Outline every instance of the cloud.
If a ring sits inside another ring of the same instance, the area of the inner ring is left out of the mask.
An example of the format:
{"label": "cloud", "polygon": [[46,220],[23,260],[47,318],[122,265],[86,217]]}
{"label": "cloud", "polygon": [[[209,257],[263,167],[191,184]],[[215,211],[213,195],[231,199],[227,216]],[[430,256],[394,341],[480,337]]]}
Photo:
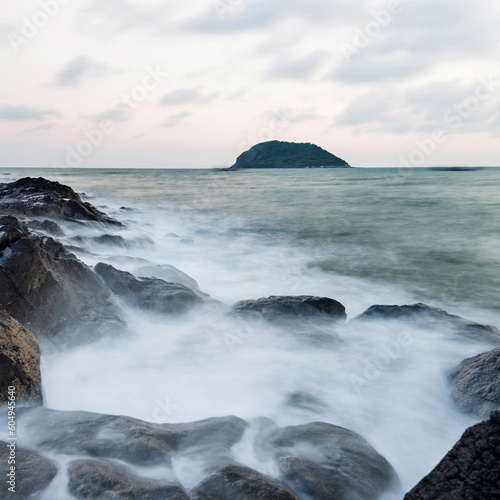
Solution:
{"label": "cloud", "polygon": [[57,125],[53,123],[48,123],[50,124],[44,124],[34,127],[29,128],[22,131],[17,134],[18,136],[33,135],[37,135],[38,133],[48,131],[52,129]]}
{"label": "cloud", "polygon": [[130,108],[124,104],[122,106],[118,106],[113,109],[109,110],[97,115],[91,116],[90,119],[95,122],[110,121],[125,121],[129,118],[130,114]]}
{"label": "cloud", "polygon": [[203,94],[199,87],[194,88],[183,88],[172,91],[161,98],[160,105],[165,106],[170,106],[183,105],[189,103],[194,103],[203,104],[212,101],[217,97],[218,93],[207,94]]}
{"label": "cloud", "polygon": [[496,126],[495,122],[500,113],[500,80],[494,79],[494,85],[483,85],[489,78],[481,78],[466,84],[454,81],[446,81],[430,82],[423,85],[402,89],[395,85],[372,91],[352,101],[334,123],[334,126],[346,126],[367,127],[390,133],[432,132],[437,129],[446,129],[452,132],[488,131]]}
{"label": "cloud", "polygon": [[352,30],[350,38],[346,38],[339,46],[340,51],[346,43],[356,50],[335,68],[332,74],[333,79],[354,83],[398,81],[404,81],[412,77],[423,74],[440,65],[488,57],[494,58],[498,51],[497,44],[494,35],[496,30],[493,20],[488,14],[489,9],[481,9],[475,4],[445,0],[427,0],[413,3],[403,2],[401,13],[393,14],[390,21],[386,26],[379,25],[378,35],[370,36],[370,30],[366,29],[368,22],[374,23],[375,17],[365,18]]}
{"label": "cloud", "polygon": [[269,68],[267,75],[269,78],[278,79],[287,78],[303,80],[312,77],[323,65],[328,59],[328,55],[323,51],[317,51],[303,57],[290,59],[286,60],[280,59]]}
{"label": "cloud", "polygon": [[167,119],[163,124],[164,127],[173,127],[178,125],[183,120],[191,115],[191,114],[192,113],[184,111],[186,112],[182,112],[174,114],[167,118]]}
{"label": "cloud", "polygon": [[322,0],[290,0],[286,2],[279,2],[256,0],[212,0],[212,8],[207,10],[200,16],[196,17],[186,24],[187,28],[192,31],[208,34],[219,34],[240,32],[252,30],[261,30],[274,25],[280,21],[293,18],[302,20],[306,22],[336,24],[360,7],[351,5],[354,3],[346,0],[338,0],[334,2],[326,2]]}
{"label": "cloud", "polygon": [[4,105],[0,107],[0,119],[5,120],[31,120],[42,121],[52,116],[57,116],[58,112],[54,109],[49,109],[43,110],[36,108],[22,105],[20,106]]}
{"label": "cloud", "polygon": [[87,77],[100,77],[105,73],[106,67],[104,64],[96,62],[90,58],[85,56],[80,56],[75,58],[65,65],[65,66],[57,76],[56,82],[60,86],[77,86]]}

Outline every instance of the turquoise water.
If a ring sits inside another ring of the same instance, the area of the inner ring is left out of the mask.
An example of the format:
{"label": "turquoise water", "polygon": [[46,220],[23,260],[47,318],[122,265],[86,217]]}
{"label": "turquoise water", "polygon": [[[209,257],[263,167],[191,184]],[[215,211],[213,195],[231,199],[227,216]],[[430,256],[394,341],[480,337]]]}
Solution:
{"label": "turquoise water", "polygon": [[306,265],[334,275],[373,280],[373,286],[396,285],[416,299],[455,309],[464,306],[483,311],[486,315],[499,313],[500,261],[500,168],[486,168],[469,171],[446,171],[427,169],[375,169],[270,170],[262,171],[224,172],[208,170],[88,170],[19,170],[19,175],[44,175],[71,185],[108,202],[157,206],[157,218],[192,210],[191,216],[200,215],[200,225],[210,217],[211,230],[233,242],[240,236],[255,235],[263,249],[279,242],[312,257]]}

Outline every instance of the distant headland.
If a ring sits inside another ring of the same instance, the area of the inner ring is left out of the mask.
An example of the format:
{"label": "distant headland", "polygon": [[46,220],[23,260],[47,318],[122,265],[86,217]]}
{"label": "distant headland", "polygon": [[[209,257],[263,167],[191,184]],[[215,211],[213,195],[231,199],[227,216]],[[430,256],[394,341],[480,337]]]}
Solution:
{"label": "distant headland", "polygon": [[309,143],[300,143],[286,142],[274,140],[257,144],[240,155],[233,166],[221,170],[229,171],[246,169],[293,168],[351,168],[347,162],[316,145]]}

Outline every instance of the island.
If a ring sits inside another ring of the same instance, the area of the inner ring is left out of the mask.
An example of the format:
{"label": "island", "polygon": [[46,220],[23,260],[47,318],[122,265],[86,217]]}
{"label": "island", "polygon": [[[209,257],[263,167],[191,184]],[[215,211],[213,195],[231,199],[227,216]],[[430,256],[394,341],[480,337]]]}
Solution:
{"label": "island", "polygon": [[221,170],[229,171],[246,169],[291,168],[351,168],[347,162],[316,145],[309,143],[298,143],[279,141],[275,140],[257,144],[240,155],[233,166]]}

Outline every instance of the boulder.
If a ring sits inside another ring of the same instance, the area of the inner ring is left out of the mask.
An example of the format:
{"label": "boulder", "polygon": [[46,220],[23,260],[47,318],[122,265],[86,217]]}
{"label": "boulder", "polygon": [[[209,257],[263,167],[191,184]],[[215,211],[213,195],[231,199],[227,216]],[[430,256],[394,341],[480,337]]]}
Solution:
{"label": "boulder", "polygon": [[160,313],[173,314],[183,313],[204,302],[203,298],[191,289],[181,284],[169,282],[156,278],[137,278],[130,273],[119,270],[108,264],[100,263],[95,266],[95,271],[102,279],[111,291],[131,305],[137,307]]}
{"label": "boulder", "polygon": [[481,419],[488,418],[491,412],[496,410],[500,410],[500,348],[496,348],[488,352],[463,360],[450,375],[452,383],[452,397],[456,404],[465,412]]}
{"label": "boulder", "polygon": [[12,244],[24,237],[28,236],[29,232],[27,227],[19,222],[17,218],[10,216],[2,216],[0,219],[0,254],[7,248]]}
{"label": "boulder", "polygon": [[288,500],[299,500],[299,498],[289,487],[277,480],[267,476],[249,468],[237,465],[230,464],[221,467],[195,487],[190,493],[191,500],[205,500],[209,499],[226,500],[255,500],[259,499]]}
{"label": "boulder", "polygon": [[437,329],[440,328],[450,328],[458,334],[472,338],[481,338],[495,345],[500,344],[500,330],[492,326],[484,325],[468,320],[457,315],[453,315],[442,309],[421,303],[410,305],[373,305],[365,311],[350,321],[378,320],[411,320],[420,327]]}
{"label": "boulder", "polygon": [[320,422],[309,423],[309,424],[282,428],[271,437],[270,443],[275,448],[275,456],[280,466],[280,479],[291,486],[296,493],[303,497],[318,500],[375,500],[382,494],[398,484],[397,476],[389,462],[382,456],[364,439],[356,433],[338,426]]}
{"label": "boulder", "polygon": [[0,312],[0,404],[6,403],[8,399],[8,388],[11,386],[15,387],[15,404],[21,403],[26,404],[43,405],[43,401],[40,368],[40,350],[33,333],[23,327],[14,319]]}
{"label": "boulder", "polygon": [[455,500],[459,499],[470,500],[500,500],[500,412],[493,412],[489,419],[467,429],[460,439],[430,474],[420,481],[403,499],[407,500]]}
{"label": "boulder", "polygon": [[142,277],[157,278],[162,279],[168,282],[181,284],[193,290],[199,291],[199,286],[196,280],[175,267],[170,265],[146,265],[137,269],[136,274]]}
{"label": "boulder", "polygon": [[103,459],[117,459],[137,465],[149,465],[157,463],[169,464],[172,456],[182,450],[211,450],[219,447],[228,449],[240,440],[248,424],[243,420],[236,417],[227,417],[213,418],[191,423],[175,424],[162,424],[150,423],[129,417],[83,412],[73,412],[50,410],[43,408],[26,408],[21,410],[17,420],[21,431],[38,450],[54,453],[62,453],[68,455],[82,455]]}
{"label": "boulder", "polygon": [[117,246],[115,247],[127,248],[131,246],[129,244],[122,236],[118,235],[105,234],[100,236],[92,238],[92,241],[100,245]]}
{"label": "boulder", "polygon": [[42,221],[38,220],[32,220],[27,223],[30,229],[43,231],[49,235],[58,236],[64,236],[64,232],[60,226],[54,221],[46,219]]}
{"label": "boulder", "polygon": [[188,496],[179,484],[137,477],[131,474],[125,467],[106,461],[84,460],[79,460],[71,463],[68,469],[69,481],[69,491],[77,498],[95,500],[119,499],[144,500],[189,500]]}
{"label": "boulder", "polygon": [[47,180],[41,177],[37,178],[26,177],[11,183],[0,184],[0,211],[17,216],[40,217],[52,217],[76,221],[92,221],[101,223],[121,226],[121,223],[98,210],[89,203],[82,201],[81,197],[71,188],[60,183]]}
{"label": "boulder", "polygon": [[329,409],[328,405],[316,396],[306,391],[295,391],[289,394],[288,394],[285,400],[285,406],[310,411],[316,413],[322,413]]}
{"label": "boulder", "polygon": [[10,457],[10,449],[6,446],[11,443],[0,441],[0,472],[2,479],[0,486],[0,498],[13,498],[21,500],[31,498],[38,498],[37,493],[41,492],[46,489],[55,476],[58,471],[52,461],[31,450],[17,446],[15,448],[15,454],[16,480],[15,493],[8,491],[7,475],[10,467],[8,460]]}
{"label": "boulder", "polygon": [[105,332],[122,330],[124,325],[117,315],[114,307],[111,302],[111,293],[94,272],[65,249],[63,245],[48,237],[40,237],[24,233],[21,238],[16,237],[3,252],[3,256],[0,262],[0,307],[33,332],[38,338],[64,339],[62,333],[68,333],[78,325],[80,333],[86,331],[85,335],[79,341],[100,337]]}
{"label": "boulder", "polygon": [[233,305],[233,309],[239,313],[255,315],[259,315],[269,320],[288,318],[326,318],[336,320],[346,320],[345,306],[333,299],[324,297],[304,296],[271,296],[267,298],[261,298],[254,300],[247,300],[239,302]]}

